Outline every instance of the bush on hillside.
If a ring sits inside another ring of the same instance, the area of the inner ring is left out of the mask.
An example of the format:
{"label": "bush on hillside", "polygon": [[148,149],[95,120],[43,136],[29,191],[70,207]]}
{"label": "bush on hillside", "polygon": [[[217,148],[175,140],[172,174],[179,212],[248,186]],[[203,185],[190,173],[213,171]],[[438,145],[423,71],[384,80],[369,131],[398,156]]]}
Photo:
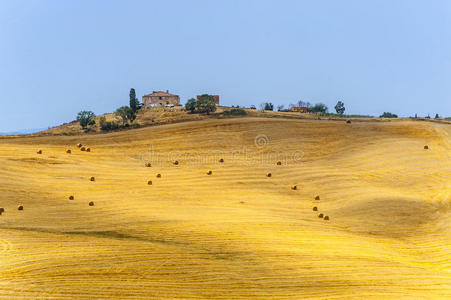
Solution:
{"label": "bush on hillside", "polygon": [[385,112],[379,117],[382,118],[397,118],[399,117],[395,114],[389,112]]}
{"label": "bush on hillside", "polygon": [[125,126],[129,121],[132,122],[136,119],[136,115],[132,108],[131,108],[127,106],[123,106],[119,108],[118,108],[115,113],[118,116],[122,118],[123,126]]}
{"label": "bush on hillside", "polygon": [[192,113],[193,113],[196,107],[196,99],[192,98],[190,99],[186,102],[185,107],[186,110],[191,112]]}
{"label": "bush on hillside", "polygon": [[328,112],[328,108],[325,104],[321,103],[317,103],[309,109],[310,112],[315,113],[326,113]]}
{"label": "bush on hillside", "polygon": [[226,111],[223,112],[223,115],[227,115],[236,116],[246,115],[247,114],[245,110],[239,108],[236,108]]}
{"label": "bush on hillside", "polygon": [[100,126],[101,130],[106,131],[110,131],[115,130],[119,128],[119,126],[116,122],[112,121],[106,121],[106,118],[103,116],[102,116],[99,121]]}

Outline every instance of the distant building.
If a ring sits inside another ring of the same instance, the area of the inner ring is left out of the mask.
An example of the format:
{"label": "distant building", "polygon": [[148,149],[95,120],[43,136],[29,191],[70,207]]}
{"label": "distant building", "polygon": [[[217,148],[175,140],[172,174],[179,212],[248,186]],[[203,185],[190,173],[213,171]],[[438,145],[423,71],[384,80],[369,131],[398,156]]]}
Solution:
{"label": "distant building", "polygon": [[[210,95],[214,97],[216,105],[219,105],[219,95]],[[201,95],[198,95],[197,98],[198,100]]]}
{"label": "distant building", "polygon": [[293,112],[308,113],[309,113],[309,111],[308,107],[299,107],[293,106],[292,108],[291,106],[291,111]]}
{"label": "distant building", "polygon": [[179,96],[174,94],[170,94],[168,90],[166,92],[160,91],[153,91],[153,93],[145,95],[142,97],[142,101],[143,107],[147,108],[151,107],[160,106],[178,106],[180,101]]}

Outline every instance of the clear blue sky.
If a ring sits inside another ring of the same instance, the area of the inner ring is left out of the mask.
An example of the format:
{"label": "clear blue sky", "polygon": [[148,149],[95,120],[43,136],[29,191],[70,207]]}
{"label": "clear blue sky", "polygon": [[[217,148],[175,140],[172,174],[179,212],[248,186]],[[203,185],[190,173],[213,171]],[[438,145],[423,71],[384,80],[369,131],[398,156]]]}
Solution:
{"label": "clear blue sky", "polygon": [[387,110],[402,116],[436,114],[451,116],[451,1],[378,0],[372,1],[261,1],[230,0],[190,1],[41,1],[0,0],[0,6],[0,132],[29,128],[41,128],[73,120],[79,110],[92,110],[97,114],[108,112],[128,103],[128,94],[131,87],[135,88],[139,97],[154,90],[168,90],[180,95],[183,103],[189,98],[201,93],[219,94],[224,105],[257,105],[265,100],[284,105],[301,100],[326,103],[332,111],[337,100],[344,100],[348,113],[378,115]]}

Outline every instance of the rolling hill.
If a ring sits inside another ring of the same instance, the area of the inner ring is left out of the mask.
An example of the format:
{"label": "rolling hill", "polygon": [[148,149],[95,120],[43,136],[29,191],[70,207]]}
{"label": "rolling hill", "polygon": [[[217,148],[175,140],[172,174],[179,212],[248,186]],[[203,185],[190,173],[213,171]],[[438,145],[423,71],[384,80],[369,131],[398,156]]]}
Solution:
{"label": "rolling hill", "polygon": [[[102,134],[0,138],[0,204],[5,210],[0,216],[0,297],[75,299],[202,298],[353,299],[451,299],[451,127],[446,124],[400,120],[389,122],[374,122],[301,119],[271,118],[252,115],[245,118],[206,118],[184,122]],[[89,146],[92,152],[80,151],[78,143]]]}

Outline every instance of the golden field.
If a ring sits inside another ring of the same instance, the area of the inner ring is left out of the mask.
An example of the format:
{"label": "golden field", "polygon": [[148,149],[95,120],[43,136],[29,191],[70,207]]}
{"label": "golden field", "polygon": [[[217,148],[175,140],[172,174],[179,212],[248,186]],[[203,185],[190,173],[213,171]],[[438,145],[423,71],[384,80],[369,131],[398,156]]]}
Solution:
{"label": "golden field", "polygon": [[[102,134],[0,138],[0,206],[6,210],[0,217],[0,298],[106,299],[168,298],[351,299],[451,299],[451,125],[400,120],[390,122],[354,121],[349,125],[345,121],[247,117],[249,118],[209,119]],[[79,151],[77,143],[90,146],[91,153]],[[318,212],[330,216],[328,221],[318,217]],[[153,167],[144,167],[149,160]],[[23,204],[23,212],[16,208]]]}

